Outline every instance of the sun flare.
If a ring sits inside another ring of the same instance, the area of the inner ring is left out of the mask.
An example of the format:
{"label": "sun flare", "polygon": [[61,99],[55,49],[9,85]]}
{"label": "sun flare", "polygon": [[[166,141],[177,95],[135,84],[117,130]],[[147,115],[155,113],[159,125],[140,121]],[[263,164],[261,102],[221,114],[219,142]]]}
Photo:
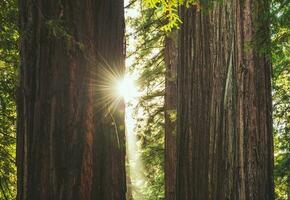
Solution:
{"label": "sun flare", "polygon": [[118,81],[116,87],[117,92],[118,96],[123,97],[125,101],[129,101],[134,98],[138,95],[138,91],[137,88],[135,81],[133,77],[128,75],[125,75],[124,78]]}

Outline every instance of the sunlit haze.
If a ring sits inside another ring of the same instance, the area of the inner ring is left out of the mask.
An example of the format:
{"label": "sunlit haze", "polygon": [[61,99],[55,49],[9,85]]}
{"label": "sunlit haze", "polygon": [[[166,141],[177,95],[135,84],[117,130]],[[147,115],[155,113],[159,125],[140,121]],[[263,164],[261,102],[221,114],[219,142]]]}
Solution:
{"label": "sunlit haze", "polygon": [[[123,80],[120,81],[118,85],[118,92],[120,96],[123,96],[126,104],[126,122],[126,135],[128,166],[127,170],[127,174],[130,178],[128,185],[132,192],[132,196],[134,200],[143,200],[144,198],[142,192],[146,186],[146,180],[144,176],[144,168],[139,149],[137,136],[136,132],[137,120],[136,121],[137,115],[134,111],[135,107],[139,104],[139,98],[141,95],[138,89],[138,84],[136,84],[139,75],[135,70],[135,74],[128,73],[129,69],[137,58],[133,55],[126,57],[126,70],[127,72]],[[127,44],[126,48],[127,52],[131,52],[135,51],[137,43],[136,39],[134,35],[135,30],[128,24],[126,26],[126,32],[129,36],[126,38]],[[140,9],[137,3],[135,6],[126,8],[125,11],[125,18],[136,18],[140,13]],[[129,0],[125,0],[125,8],[130,2]]]}

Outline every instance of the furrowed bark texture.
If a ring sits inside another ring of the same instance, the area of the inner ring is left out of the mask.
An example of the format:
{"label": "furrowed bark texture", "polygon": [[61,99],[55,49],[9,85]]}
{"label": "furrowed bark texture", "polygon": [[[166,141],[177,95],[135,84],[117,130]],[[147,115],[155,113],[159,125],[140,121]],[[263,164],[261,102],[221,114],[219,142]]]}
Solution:
{"label": "furrowed bark texture", "polygon": [[105,67],[122,73],[124,65],[123,42],[124,31],[123,0],[48,0],[19,0],[20,11],[21,55],[20,84],[18,103],[17,161],[18,175],[18,188],[17,200],[30,200],[93,199],[108,200],[125,199],[126,186],[125,169],[124,109],[121,102],[116,112],[109,115],[107,110],[100,108],[98,100],[103,98],[96,90],[99,74]]}
{"label": "furrowed bark texture", "polygon": [[165,59],[166,70],[165,89],[165,200],[173,200],[175,197],[176,167],[176,117],[177,83],[177,60],[178,62],[177,55],[178,51],[177,46],[177,39],[176,34],[173,33],[165,38],[165,47],[164,51]]}
{"label": "furrowed bark texture", "polygon": [[262,46],[269,41],[269,23],[266,17],[269,10],[269,2],[265,0],[245,0],[241,1],[235,0],[227,0],[215,3],[209,8],[205,7],[201,12],[196,6],[188,9],[182,8],[180,13],[183,23],[180,34],[178,77],[178,130],[177,134],[178,140],[177,149],[177,200],[233,199],[259,199],[268,200],[273,199],[273,157],[271,105],[271,88],[270,83],[271,69],[268,52],[263,51]]}

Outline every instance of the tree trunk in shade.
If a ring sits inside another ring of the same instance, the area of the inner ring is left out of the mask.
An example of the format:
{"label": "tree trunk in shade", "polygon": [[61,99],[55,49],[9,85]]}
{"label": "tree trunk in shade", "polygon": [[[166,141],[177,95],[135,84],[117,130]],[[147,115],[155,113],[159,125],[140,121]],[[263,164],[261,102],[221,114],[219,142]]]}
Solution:
{"label": "tree trunk in shade", "polygon": [[269,1],[265,0],[254,1],[250,0],[226,0],[213,3],[209,8],[205,5],[200,7],[205,10],[199,11],[200,6],[195,6],[188,9],[182,7],[180,13],[183,22],[179,39],[178,87],[177,158],[177,189],[176,200],[232,199],[247,200],[261,199],[266,200],[274,199],[273,190],[273,161],[271,84],[270,80],[271,74],[271,65],[269,61],[270,56],[264,47],[270,40],[268,15],[269,9]]}
{"label": "tree trunk in shade", "polygon": [[123,46],[124,26],[123,0],[48,0],[19,0],[21,43],[20,83],[18,99],[17,163],[18,174],[17,199],[22,200],[50,200],[73,199],[88,200],[92,199],[109,200],[125,199],[126,188],[125,161],[124,106],[122,102],[119,103],[115,112],[109,111],[102,104],[106,94],[97,91],[104,71],[110,71],[122,73],[124,69],[124,50]]}
{"label": "tree trunk in shade", "polygon": [[165,47],[164,51],[165,59],[166,70],[165,89],[165,200],[173,200],[175,197],[175,192],[176,170],[176,111],[177,89],[176,80],[177,72],[177,45],[176,43],[177,39],[176,34],[173,33],[165,38]]}

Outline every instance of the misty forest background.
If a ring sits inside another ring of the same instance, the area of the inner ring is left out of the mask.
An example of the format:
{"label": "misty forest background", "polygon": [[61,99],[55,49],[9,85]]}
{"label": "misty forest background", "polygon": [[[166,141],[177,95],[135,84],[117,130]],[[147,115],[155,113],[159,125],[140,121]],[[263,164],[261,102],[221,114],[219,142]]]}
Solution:
{"label": "misty forest background", "polygon": [[[127,105],[131,108],[136,123],[134,128],[137,138],[137,150],[140,156],[139,160],[143,163],[141,175],[131,173],[131,177],[127,177],[127,198],[156,200],[165,198],[165,176],[164,170],[167,165],[165,159],[165,135],[166,129],[176,131],[176,100],[172,99],[172,93],[176,88],[176,69],[168,70],[168,66],[173,65],[177,58],[177,33],[184,22],[180,22],[177,13],[177,8],[173,5],[171,10],[167,10],[162,4],[155,1],[146,1],[132,0],[125,5],[126,27],[126,66],[128,73],[135,73],[138,78],[139,97],[137,102]],[[275,200],[290,200],[290,194],[290,61],[290,0],[270,0],[270,24],[271,42],[263,47],[265,51],[271,51],[272,73],[273,124],[274,144],[274,170]],[[19,44],[19,5],[17,0],[0,0],[0,7],[0,200],[11,200],[16,198],[17,188],[16,147],[16,126],[17,116],[16,111],[17,93],[19,82],[19,65],[20,61]],[[53,30],[58,34],[63,34],[58,24],[51,20],[48,26],[54,26]],[[141,186],[137,179],[141,177],[144,179]],[[128,173],[130,166],[127,160],[126,167]],[[173,152],[176,149],[169,146]]]}

